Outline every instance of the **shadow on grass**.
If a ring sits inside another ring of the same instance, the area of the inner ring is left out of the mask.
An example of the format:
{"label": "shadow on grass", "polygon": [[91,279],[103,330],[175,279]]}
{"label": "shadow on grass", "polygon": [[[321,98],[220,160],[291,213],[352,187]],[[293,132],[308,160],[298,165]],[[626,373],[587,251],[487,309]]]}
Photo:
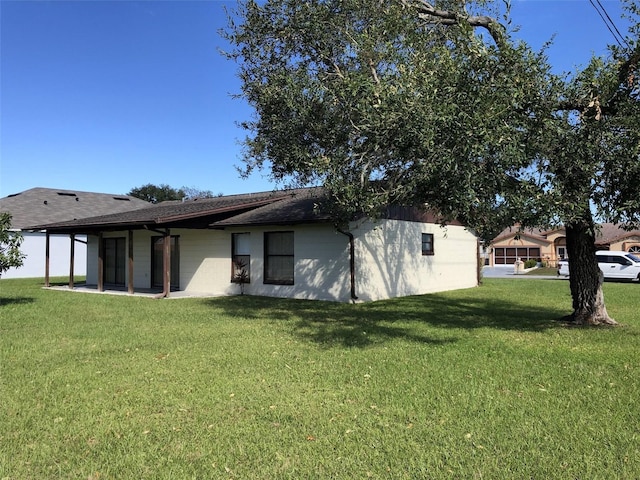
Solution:
{"label": "shadow on grass", "polygon": [[[289,322],[293,334],[305,340],[327,346],[338,345],[353,347],[364,347],[398,338],[421,343],[436,345],[455,342],[459,339],[444,330],[469,330],[482,328],[534,332],[560,327],[556,320],[564,313],[556,309],[533,306],[528,306],[500,299],[472,298],[460,299],[434,294],[430,295],[407,297],[364,304],[350,305],[319,301],[311,301],[248,296],[225,297],[205,300],[212,307],[222,309],[226,315],[264,321]],[[430,330],[422,327],[435,327]]]}
{"label": "shadow on grass", "polygon": [[[51,281],[50,284],[51,287],[62,287],[67,286],[69,285],[69,281],[59,280],[57,281]],[[81,287],[86,286],[86,282],[85,280],[81,280],[79,281],[74,281],[74,287]],[[44,287],[44,282],[43,285]]]}
{"label": "shadow on grass", "polygon": [[0,297],[0,307],[11,305],[20,305],[34,303],[35,299],[31,297]]}

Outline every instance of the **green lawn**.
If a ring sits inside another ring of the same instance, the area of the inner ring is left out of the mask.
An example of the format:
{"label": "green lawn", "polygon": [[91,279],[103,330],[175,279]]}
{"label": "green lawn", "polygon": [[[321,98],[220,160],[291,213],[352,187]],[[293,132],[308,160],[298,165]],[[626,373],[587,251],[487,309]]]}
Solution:
{"label": "green lawn", "polygon": [[163,300],[43,290],[35,280],[0,280],[0,479],[218,479],[326,478],[581,479],[640,478],[640,284],[610,283],[604,285],[609,313],[626,326],[614,329],[568,328],[554,321],[571,311],[568,281],[487,279],[480,288],[359,305],[243,297]]}
{"label": "green lawn", "polygon": [[540,267],[535,269],[528,272],[527,271],[527,275],[536,276],[557,276],[557,272],[558,270],[557,268],[547,267]]}

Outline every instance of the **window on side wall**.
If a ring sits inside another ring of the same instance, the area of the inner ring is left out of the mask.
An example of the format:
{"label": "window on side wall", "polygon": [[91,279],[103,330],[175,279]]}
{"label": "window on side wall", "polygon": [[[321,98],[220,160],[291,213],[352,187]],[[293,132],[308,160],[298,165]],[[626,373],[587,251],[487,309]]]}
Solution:
{"label": "window on side wall", "polygon": [[427,233],[422,233],[422,255],[434,255],[434,239],[433,234]]}
{"label": "window on side wall", "polygon": [[232,270],[231,281],[235,283],[250,283],[250,233],[232,233]]}
{"label": "window on side wall", "polygon": [[281,231],[279,232],[264,232],[264,250],[265,254],[264,271],[264,284],[294,285],[294,232],[290,231]]}

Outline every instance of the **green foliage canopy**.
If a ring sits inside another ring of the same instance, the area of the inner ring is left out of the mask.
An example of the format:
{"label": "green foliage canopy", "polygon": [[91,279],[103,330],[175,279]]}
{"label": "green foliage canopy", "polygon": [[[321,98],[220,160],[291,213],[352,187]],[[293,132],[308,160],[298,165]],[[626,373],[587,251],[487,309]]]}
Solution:
{"label": "green foliage canopy", "polygon": [[243,96],[255,109],[256,117],[243,125],[250,133],[245,143],[246,172],[269,165],[274,180],[296,184],[323,184],[331,194],[336,215],[344,219],[357,212],[372,213],[387,203],[428,204],[447,218],[457,217],[495,234],[495,226],[512,213],[541,191],[538,185],[522,177],[533,155],[531,138],[539,137],[553,105],[551,91],[556,83],[542,54],[532,52],[525,44],[510,42],[506,32],[495,24],[481,35],[475,33],[471,24],[477,17],[459,15],[457,24],[434,23],[410,3],[360,0],[308,2],[273,0],[260,5],[251,1],[243,3],[239,13],[244,22],[227,30],[227,38],[237,47],[229,56],[238,60]]}
{"label": "green foliage canopy", "polygon": [[[604,218],[619,221],[637,220],[637,184],[628,173],[637,172],[637,78],[624,90],[618,78],[620,63],[638,50],[636,42],[617,50],[612,61],[595,60],[584,72],[568,79],[552,74],[544,52],[534,52],[525,44],[514,41],[494,17],[479,15],[489,11],[490,2],[474,2],[461,11],[459,2],[440,2],[438,11],[425,1],[326,0],[315,2],[273,0],[259,4],[250,0],[242,3],[236,13],[243,23],[231,23],[224,35],[235,48],[227,55],[238,62],[243,97],[255,110],[255,118],[241,124],[249,132],[245,142],[245,173],[268,166],[273,180],[296,185],[322,184],[330,191],[336,216],[344,219],[356,212],[372,213],[387,203],[429,204],[446,218],[459,217],[488,239],[502,227],[517,223],[534,226],[567,221],[594,206]],[[597,113],[593,105],[616,98],[618,110]]]}

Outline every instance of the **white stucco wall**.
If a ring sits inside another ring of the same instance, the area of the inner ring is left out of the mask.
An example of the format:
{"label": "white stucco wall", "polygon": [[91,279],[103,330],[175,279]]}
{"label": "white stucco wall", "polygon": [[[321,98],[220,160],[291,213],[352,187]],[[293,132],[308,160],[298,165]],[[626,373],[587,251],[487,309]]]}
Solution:
{"label": "white stucco wall", "polygon": [[[388,298],[473,287],[477,285],[477,238],[462,226],[450,226],[443,228],[435,224],[390,220],[381,220],[376,222],[367,221],[359,224],[352,224],[351,229],[355,237],[356,255],[356,293],[360,301],[370,301]],[[422,255],[422,233],[431,233],[434,237],[434,255]]]}
{"label": "white stucco wall", "polygon": [[[24,278],[37,277],[44,278],[45,274],[46,244],[46,234],[39,232],[23,232],[23,242],[19,250],[26,255],[23,266],[18,268],[11,268],[2,274],[2,278]],[[49,268],[51,277],[60,276],[68,277],[70,268],[70,237],[66,235],[51,235],[50,240],[50,259]],[[83,242],[75,241],[74,275],[85,275],[86,269],[87,248]],[[78,235],[75,239],[85,241],[86,237]]]}
{"label": "white stucco wall", "polygon": [[[233,228],[226,230],[198,230],[172,229],[170,234],[179,236],[180,264],[180,290],[215,295],[232,295],[240,293],[240,286],[231,282],[231,237],[233,233],[250,233],[250,282],[245,287],[245,294],[308,299],[328,300],[346,302],[350,301],[349,239],[327,224],[280,227]],[[434,224],[389,220],[368,221],[350,225],[355,239],[356,293],[359,301],[370,301],[401,296],[472,287],[477,284],[477,238],[462,227],[450,226],[444,229]],[[272,285],[264,283],[264,232],[294,231],[294,285]],[[134,288],[149,288],[151,279],[151,237],[158,234],[146,231],[134,231]],[[90,235],[88,248],[87,284],[97,284],[97,237]],[[433,233],[435,256],[422,256],[422,233]],[[104,234],[105,237],[128,237],[126,232]]]}
{"label": "white stucco wall", "polygon": [[97,285],[97,269],[98,247],[98,236],[89,235],[87,238],[87,252],[86,275],[86,283],[89,285]]}
{"label": "white stucco wall", "polygon": [[231,283],[231,236],[229,232],[214,230],[172,230],[172,234],[180,235],[180,290],[219,295],[231,294],[236,286]]}
{"label": "white stucco wall", "polygon": [[[477,285],[477,238],[462,226],[448,226],[445,230],[436,224],[390,220],[381,220],[376,222],[369,221],[354,223],[350,226],[355,241],[356,294],[359,301],[370,301],[409,295],[430,293],[447,290],[473,287]],[[246,293],[257,295],[340,301],[345,302],[350,301],[349,243],[346,236],[337,232],[329,225],[306,225],[287,228],[244,229],[252,233],[251,284],[246,287]],[[294,250],[295,264],[294,285],[264,285],[263,280],[263,232],[268,231],[281,231],[294,230]],[[434,256],[422,256],[422,233],[434,234]]]}
{"label": "white stucco wall", "polygon": [[[331,225],[302,225],[293,227],[272,227],[237,230],[251,233],[251,283],[245,287],[245,293],[256,295],[321,300],[348,301],[350,293],[349,274],[348,237],[336,232]],[[294,231],[294,285],[278,285],[264,284],[264,232],[274,232],[277,231]],[[233,284],[233,291],[237,292],[239,287]]]}

